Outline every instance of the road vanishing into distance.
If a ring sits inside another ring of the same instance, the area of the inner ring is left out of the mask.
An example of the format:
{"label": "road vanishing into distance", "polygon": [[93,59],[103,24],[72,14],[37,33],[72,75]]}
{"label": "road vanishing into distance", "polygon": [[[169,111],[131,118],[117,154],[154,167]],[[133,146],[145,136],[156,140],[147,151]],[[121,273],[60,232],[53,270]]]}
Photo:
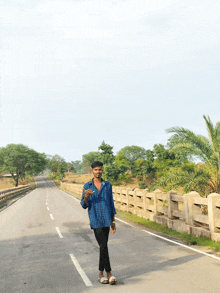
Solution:
{"label": "road vanishing into distance", "polygon": [[98,270],[99,248],[94,236],[93,230],[90,229],[87,211],[81,207],[79,200],[55,187],[54,183],[46,177],[36,177],[37,188],[20,199],[0,213],[0,293],[25,292],[31,293],[40,292],[122,292],[140,292],[169,293],[180,292],[185,293],[220,292],[220,259],[206,255],[148,233],[147,229],[133,226],[116,219],[117,230],[114,235],[109,234],[109,251],[113,275],[118,279],[117,285],[103,285],[98,282]]}

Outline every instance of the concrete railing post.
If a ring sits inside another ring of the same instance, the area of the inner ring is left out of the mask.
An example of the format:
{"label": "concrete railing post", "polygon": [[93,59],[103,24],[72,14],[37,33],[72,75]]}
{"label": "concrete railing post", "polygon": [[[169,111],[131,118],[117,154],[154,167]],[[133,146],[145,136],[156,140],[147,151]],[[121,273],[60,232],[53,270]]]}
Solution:
{"label": "concrete railing post", "polygon": [[120,188],[120,209],[122,210],[124,205],[123,204],[123,199],[122,188]]}
{"label": "concrete railing post", "polygon": [[189,215],[188,200],[188,194],[183,194],[184,202],[184,206],[185,220],[185,221],[188,226],[190,221],[189,219]]}
{"label": "concrete railing post", "polygon": [[136,190],[135,188],[133,197],[134,201],[134,214],[137,214],[137,198],[136,194],[137,192],[137,188]]}
{"label": "concrete railing post", "polygon": [[200,197],[199,193],[193,191],[186,195],[184,195],[184,198],[187,203],[184,204],[184,209],[186,206],[187,211],[186,216],[186,223],[191,226],[194,226],[194,222],[193,215],[202,213],[200,207],[195,205],[194,203],[194,199],[198,197]]}
{"label": "concrete railing post", "polygon": [[147,208],[147,204],[146,197],[148,190],[149,189],[144,189],[142,195],[143,193],[143,207],[144,211],[143,214],[144,218],[147,218],[146,212]]}
{"label": "concrete railing post", "polygon": [[154,191],[154,208],[155,216],[158,215],[158,210],[159,210],[163,208],[163,202],[159,200],[158,199],[158,195],[162,193],[162,192],[158,189]]}
{"label": "concrete railing post", "polygon": [[[220,237],[220,235],[215,235],[217,231],[216,226],[215,220],[216,216],[215,214],[216,208],[216,201],[220,199],[220,195],[216,193],[211,193],[213,194],[208,195],[208,209],[209,227],[211,235],[211,239],[213,240],[217,240],[216,238],[219,238],[218,241],[219,241]],[[216,237],[217,236],[219,237]]]}
{"label": "concrete railing post", "polygon": [[126,197],[127,207],[126,211],[129,212],[129,206],[130,200],[129,191],[132,189],[128,188],[126,190]]}
{"label": "concrete railing post", "polygon": [[177,210],[178,208],[178,202],[176,202],[172,201],[172,195],[177,195],[177,192],[176,191],[172,191],[172,190],[167,193],[168,211],[168,219],[172,220],[173,218],[172,212],[173,210]]}

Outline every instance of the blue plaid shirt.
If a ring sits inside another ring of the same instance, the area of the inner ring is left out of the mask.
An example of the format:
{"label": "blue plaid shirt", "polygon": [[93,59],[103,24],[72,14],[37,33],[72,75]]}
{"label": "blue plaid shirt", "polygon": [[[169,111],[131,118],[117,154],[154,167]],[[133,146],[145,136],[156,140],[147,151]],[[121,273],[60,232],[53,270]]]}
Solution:
{"label": "blue plaid shirt", "polygon": [[84,190],[90,189],[95,192],[88,197],[88,203],[86,204],[84,200],[84,198],[85,192],[83,191],[82,195],[81,204],[84,209],[88,208],[88,212],[90,221],[90,225],[92,229],[95,228],[99,228],[111,226],[113,217],[116,213],[114,205],[113,197],[112,192],[112,186],[110,182],[102,180],[102,182],[100,190],[98,190],[95,186],[93,182],[93,180],[91,180],[84,185]]}

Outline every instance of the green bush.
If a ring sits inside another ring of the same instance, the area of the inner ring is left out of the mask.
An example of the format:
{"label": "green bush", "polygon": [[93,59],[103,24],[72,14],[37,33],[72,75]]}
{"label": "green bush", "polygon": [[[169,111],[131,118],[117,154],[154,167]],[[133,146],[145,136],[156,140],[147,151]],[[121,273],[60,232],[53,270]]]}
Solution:
{"label": "green bush", "polygon": [[139,181],[139,187],[140,189],[144,189],[148,187],[146,183],[147,182],[141,181]]}
{"label": "green bush", "polygon": [[125,172],[127,173],[121,174],[119,176],[119,180],[123,181],[124,185],[125,184],[133,183],[133,181],[130,173],[129,172]]}
{"label": "green bush", "polygon": [[60,174],[58,175],[56,175],[55,178],[57,180],[61,180],[63,176]]}

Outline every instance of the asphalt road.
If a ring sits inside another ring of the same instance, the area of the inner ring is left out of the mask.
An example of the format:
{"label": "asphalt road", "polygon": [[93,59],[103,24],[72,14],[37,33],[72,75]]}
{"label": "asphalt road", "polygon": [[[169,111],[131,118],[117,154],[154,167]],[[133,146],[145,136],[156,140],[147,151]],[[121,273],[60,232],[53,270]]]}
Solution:
{"label": "asphalt road", "polygon": [[45,177],[36,177],[38,188],[28,194],[0,213],[0,292],[4,293],[19,292],[107,292],[147,292],[164,293],[185,292],[189,293],[212,292],[220,292],[220,259],[215,259],[151,235],[136,227],[132,227],[118,220],[116,221],[117,229],[116,233],[109,236],[109,251],[113,275],[118,279],[118,284],[113,286],[109,285],[103,285],[98,282],[98,267],[99,249],[92,230],[90,229],[87,211],[82,208],[78,200],[66,193],[57,189],[51,180]]}

